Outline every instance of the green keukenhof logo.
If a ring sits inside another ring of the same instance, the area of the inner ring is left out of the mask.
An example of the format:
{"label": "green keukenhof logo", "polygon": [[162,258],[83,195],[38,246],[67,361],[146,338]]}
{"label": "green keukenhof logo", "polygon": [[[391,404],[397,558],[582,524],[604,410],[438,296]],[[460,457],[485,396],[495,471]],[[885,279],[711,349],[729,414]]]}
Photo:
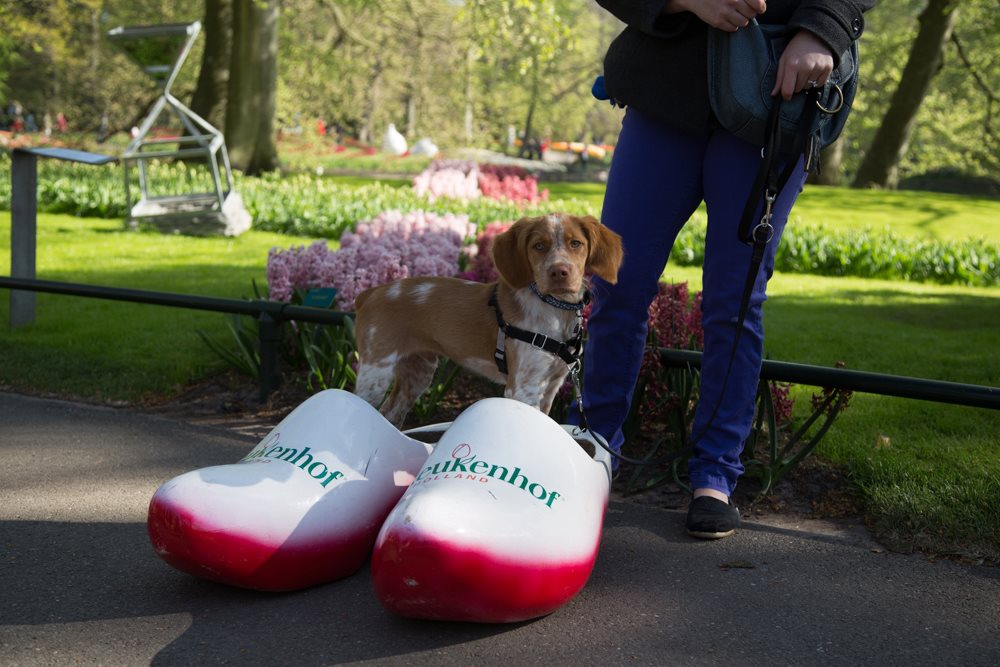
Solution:
{"label": "green keukenhof logo", "polygon": [[300,450],[296,448],[279,446],[280,433],[275,433],[270,437],[263,441],[241,460],[241,463],[268,462],[275,460],[285,461],[303,470],[325,488],[334,480],[344,479],[344,474],[338,470],[334,470],[327,464],[320,460],[316,460],[310,447],[306,446]]}
{"label": "green keukenhof logo", "polygon": [[534,498],[551,508],[554,501],[562,496],[559,492],[547,490],[541,483],[531,481],[519,466],[511,469],[507,466],[488,462],[480,459],[473,453],[470,445],[463,442],[454,448],[451,454],[452,459],[426,466],[416,477],[413,485],[440,480],[458,480],[477,481],[481,483],[488,483],[494,480],[503,481],[529,494]]}

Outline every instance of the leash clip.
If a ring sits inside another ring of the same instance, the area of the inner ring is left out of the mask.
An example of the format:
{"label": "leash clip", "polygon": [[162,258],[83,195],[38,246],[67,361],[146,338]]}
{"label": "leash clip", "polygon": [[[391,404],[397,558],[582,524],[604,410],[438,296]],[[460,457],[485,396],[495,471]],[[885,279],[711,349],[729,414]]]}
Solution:
{"label": "leash clip", "polygon": [[584,431],[588,430],[586,419],[584,414],[583,397],[583,393],[580,375],[582,364],[578,357],[572,363],[568,364],[571,381],[576,395],[578,411],[580,416],[579,427]]}
{"label": "leash clip", "polygon": [[[765,193],[765,209],[760,221],[754,228],[750,234],[755,243],[768,243],[773,237],[774,233],[774,229],[771,224],[771,220],[773,216],[773,209],[777,194],[768,189]],[[765,235],[766,237],[759,236],[761,234]]]}

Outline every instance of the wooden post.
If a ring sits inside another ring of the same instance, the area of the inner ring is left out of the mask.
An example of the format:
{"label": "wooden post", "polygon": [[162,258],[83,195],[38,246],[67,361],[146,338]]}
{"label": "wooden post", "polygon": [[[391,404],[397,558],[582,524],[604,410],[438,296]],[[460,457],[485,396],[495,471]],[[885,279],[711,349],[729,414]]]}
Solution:
{"label": "wooden post", "polygon": [[[37,195],[37,158],[35,154],[15,149],[12,155],[11,178],[11,276],[15,278],[34,279],[36,275]],[[10,290],[9,324],[11,329],[32,324],[35,319],[35,293],[28,291]]]}

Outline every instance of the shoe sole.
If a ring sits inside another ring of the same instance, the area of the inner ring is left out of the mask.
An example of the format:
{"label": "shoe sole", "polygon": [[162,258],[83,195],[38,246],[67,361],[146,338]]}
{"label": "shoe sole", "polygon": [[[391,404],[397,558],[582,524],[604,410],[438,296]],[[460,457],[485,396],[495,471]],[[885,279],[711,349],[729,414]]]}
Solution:
{"label": "shoe sole", "polygon": [[732,529],[724,532],[715,532],[697,531],[689,530],[687,531],[690,536],[702,539],[720,539],[732,535],[736,529]]}

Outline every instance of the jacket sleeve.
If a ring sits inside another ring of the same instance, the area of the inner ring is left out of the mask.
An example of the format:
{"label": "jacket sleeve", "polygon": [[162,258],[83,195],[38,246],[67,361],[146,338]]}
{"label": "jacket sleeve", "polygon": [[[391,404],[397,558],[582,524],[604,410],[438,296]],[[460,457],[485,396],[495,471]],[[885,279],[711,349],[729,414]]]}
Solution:
{"label": "jacket sleeve", "polygon": [[803,0],[795,11],[788,25],[790,31],[804,29],[816,35],[830,48],[836,60],[846,51],[852,42],[860,37],[865,28],[864,13],[876,4],[877,0]]}
{"label": "jacket sleeve", "polygon": [[695,17],[689,12],[682,12],[661,17],[661,12],[665,5],[667,0],[597,0],[597,3],[627,25],[651,36],[662,38],[670,38],[683,31]]}

